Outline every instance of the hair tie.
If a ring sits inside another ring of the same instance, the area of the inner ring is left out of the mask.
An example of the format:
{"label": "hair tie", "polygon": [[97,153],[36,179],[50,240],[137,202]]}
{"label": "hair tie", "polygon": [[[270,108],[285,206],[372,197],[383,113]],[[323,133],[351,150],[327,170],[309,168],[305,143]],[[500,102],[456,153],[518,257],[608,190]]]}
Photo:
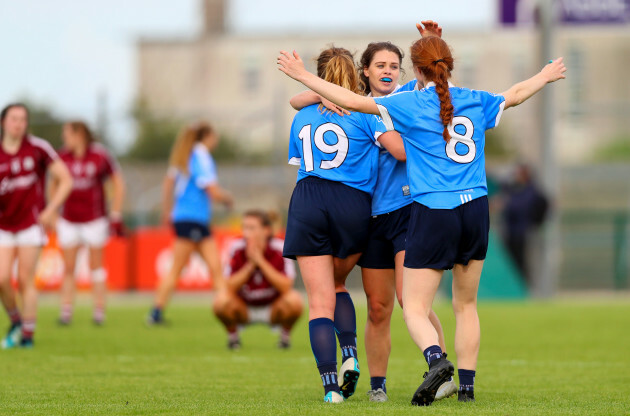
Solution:
{"label": "hair tie", "polygon": [[435,61],[433,61],[433,64],[436,64],[440,62],[445,62],[444,59],[439,59]]}

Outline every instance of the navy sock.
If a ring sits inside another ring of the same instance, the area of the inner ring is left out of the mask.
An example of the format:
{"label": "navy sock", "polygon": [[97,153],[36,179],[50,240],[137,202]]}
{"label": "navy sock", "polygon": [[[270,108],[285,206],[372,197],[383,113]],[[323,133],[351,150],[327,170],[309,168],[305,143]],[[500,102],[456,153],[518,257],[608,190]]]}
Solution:
{"label": "navy sock", "polygon": [[423,354],[425,359],[429,365],[430,366],[433,361],[442,357],[443,354],[441,348],[437,345],[433,345],[424,350]]}
{"label": "navy sock", "polygon": [[330,391],[340,391],[337,379],[336,343],[334,325],[333,321],[327,318],[317,318],[309,321],[309,333],[311,346],[326,394]]}
{"label": "navy sock", "polygon": [[357,358],[356,317],[354,305],[349,293],[345,292],[336,293],[336,305],[334,313],[334,328],[336,332],[342,352],[342,363],[352,357]]}
{"label": "navy sock", "polygon": [[162,320],[162,309],[158,307],[154,307],[151,312],[151,316],[154,321],[158,322]]}
{"label": "navy sock", "polygon": [[465,390],[468,391],[474,391],[474,383],[476,371],[474,370],[458,369],[459,383],[460,384],[459,389],[461,391]]}
{"label": "navy sock", "polygon": [[386,393],[386,378],[384,377],[371,377],[370,379],[371,389],[375,391],[376,390],[380,388]]}

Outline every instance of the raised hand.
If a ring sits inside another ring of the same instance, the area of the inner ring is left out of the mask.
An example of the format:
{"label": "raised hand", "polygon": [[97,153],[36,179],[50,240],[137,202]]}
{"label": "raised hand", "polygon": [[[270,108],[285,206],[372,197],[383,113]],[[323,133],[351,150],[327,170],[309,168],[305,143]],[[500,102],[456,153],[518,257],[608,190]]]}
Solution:
{"label": "raised hand", "polygon": [[422,37],[436,36],[441,38],[442,34],[442,29],[437,22],[430,20],[426,20],[419,23],[417,23],[416,26],[419,32]]}
{"label": "raised hand", "polygon": [[566,67],[563,62],[563,57],[560,57],[548,63],[541,71],[541,75],[542,73],[547,79],[548,83],[554,82],[560,79],[564,79],[567,77],[563,74],[566,72]]}
{"label": "raised hand", "polygon": [[286,51],[280,51],[280,54],[277,59],[278,69],[283,72],[290,77],[294,79],[299,81],[300,76],[307,72],[305,68],[302,60],[299,56],[295,50],[292,54]]}

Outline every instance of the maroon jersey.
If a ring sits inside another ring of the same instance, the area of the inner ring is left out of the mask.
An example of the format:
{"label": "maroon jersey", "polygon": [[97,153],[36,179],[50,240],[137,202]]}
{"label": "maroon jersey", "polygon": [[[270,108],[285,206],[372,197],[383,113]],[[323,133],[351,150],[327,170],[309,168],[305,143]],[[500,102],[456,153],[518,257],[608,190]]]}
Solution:
{"label": "maroon jersey", "polygon": [[[248,305],[255,306],[259,306],[266,305],[274,301],[280,294],[275,287],[268,282],[262,272],[257,268],[246,283],[240,289],[238,294]],[[264,257],[272,266],[292,280],[295,278],[295,270],[294,265],[291,260],[283,258],[282,254],[284,241],[273,237],[264,251]],[[229,264],[226,267],[225,274],[228,278],[238,271],[247,263],[246,248],[246,243],[244,239],[235,241],[231,248]]]}
{"label": "maroon jersey", "polygon": [[45,181],[47,168],[50,163],[59,157],[48,141],[32,136],[28,136],[23,139],[20,147],[16,153],[12,155],[7,153],[0,147],[0,229],[11,232],[17,232],[38,223],[39,214],[45,206]]}
{"label": "maroon jersey", "polygon": [[81,223],[88,222],[106,216],[104,182],[111,174],[119,170],[117,162],[101,144],[93,143],[88,146],[85,155],[81,158],[76,158],[73,153],[65,149],[60,150],[60,156],[69,169],[73,179],[73,188],[63,207],[62,215],[68,222]]}

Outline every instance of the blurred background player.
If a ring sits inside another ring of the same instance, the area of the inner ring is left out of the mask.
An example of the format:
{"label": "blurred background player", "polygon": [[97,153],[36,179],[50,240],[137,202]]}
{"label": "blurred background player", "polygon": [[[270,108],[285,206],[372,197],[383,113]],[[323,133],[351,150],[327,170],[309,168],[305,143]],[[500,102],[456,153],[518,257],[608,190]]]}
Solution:
{"label": "blurred background player", "polygon": [[224,325],[228,333],[228,347],[233,350],[242,347],[237,326],[255,323],[261,323],[280,326],[281,332],[278,347],[283,348],[290,348],[290,332],[294,324],[302,314],[303,308],[302,296],[294,289],[295,269],[293,261],[282,257],[284,240],[273,237],[273,215],[260,210],[252,210],[245,213],[242,220],[242,238],[233,243],[225,270],[226,283],[224,289],[217,293],[213,306],[214,312]]}
{"label": "blurred background player", "polygon": [[163,223],[171,222],[176,236],[173,245],[173,262],[167,275],[159,282],[153,307],[147,319],[149,325],[163,323],[163,312],[175,288],[178,279],[192,252],[197,251],[206,263],[216,289],[221,288],[224,283],[217,246],[210,229],[213,203],[223,203],[230,209],[234,201],[231,194],[219,186],[215,163],[211,154],[219,142],[219,136],[209,124],[201,122],[183,128],[177,138],[170,155],[168,172],[164,180],[163,191]]}
{"label": "blurred background player", "polygon": [[[289,164],[299,164],[298,179],[290,201],[284,257],[297,259],[307,292],[309,305],[309,329],[311,345],[324,387],[324,402],[339,403],[354,394],[359,375],[356,344],[356,316],[353,302],[345,286],[346,277],[362,253],[367,239],[370,218],[371,198],[375,186],[378,166],[378,149],[376,145],[377,119],[356,113],[343,117],[328,111],[321,106],[311,105],[299,111],[293,121],[289,154]],[[317,59],[317,76],[356,93],[361,92],[361,82],[356,71],[352,54],[345,49],[333,47],[323,51]],[[337,334],[342,352],[342,362],[338,378],[335,333]]]}
{"label": "blurred background player", "polygon": [[[402,307],[402,276],[406,233],[411,203],[405,162],[398,160],[383,147],[379,154],[378,178],[372,201],[372,215],[367,247],[358,262],[361,267],[363,286],[366,294],[368,306],[368,316],[365,333],[365,345],[371,388],[368,392],[369,401],[382,402],[387,400],[386,376],[389,356],[391,352],[390,324],[396,295]],[[417,83],[415,79],[402,86],[398,84],[403,56],[402,50],[389,42],[375,42],[369,44],[360,59],[359,74],[364,84],[364,91],[368,96],[378,97],[397,92],[415,90]],[[297,109],[321,101],[321,97],[310,90],[293,97],[291,104]],[[436,396],[436,400],[451,396],[457,392],[457,385],[450,379],[441,386]],[[441,36],[441,28],[435,23],[428,21],[424,23],[428,30],[417,27],[423,36]],[[446,352],[443,331],[437,315],[431,310],[431,318],[440,336],[440,345]],[[324,99],[332,111],[342,112],[337,106]],[[379,142],[384,141],[383,137],[379,137]]]}
{"label": "blurred background player", "polygon": [[[459,401],[474,401],[474,379],[480,340],[480,329],[477,311],[477,292],[488,244],[489,221],[484,151],[485,131],[496,126],[504,109],[521,104],[549,83],[565,77],[562,58],[551,62],[537,75],[512,87],[500,95],[449,86],[453,62],[449,46],[436,36],[417,40],[411,47],[411,57],[417,81],[426,86],[422,90],[372,99],[357,95],[308,73],[296,53],[282,52],[278,60],[279,69],[308,86],[337,105],[352,110],[381,115],[388,129],[397,129],[405,140],[411,193],[414,200],[407,238],[403,280],[403,310],[410,336],[421,349],[430,369],[411,400],[414,405],[428,405],[433,402],[438,387],[453,375],[454,367],[444,356],[438,341],[438,335],[429,318],[429,313],[444,270],[453,268],[453,307],[456,317],[455,348],[458,362],[460,387],[458,397]],[[456,150],[457,143],[464,146]]]}
{"label": "blurred background player", "polygon": [[[68,168],[73,178],[73,186],[72,191],[63,206],[61,218],[57,221],[57,231],[58,241],[63,253],[65,273],[61,288],[61,305],[59,323],[63,325],[70,325],[73,315],[73,306],[75,295],[75,279],[77,255],[81,246],[85,245],[88,250],[90,275],[94,301],[92,321],[98,325],[104,323],[107,288],[107,274],[103,260],[103,250],[110,234],[122,236],[122,207],[125,190],[124,178],[117,162],[104,146],[96,142],[92,133],[86,124],[80,121],[72,121],[63,126],[63,148],[59,153],[62,160]],[[106,205],[106,195],[104,186],[106,181],[110,181],[112,188],[112,198],[108,217]],[[50,189],[54,189],[56,182],[52,181]]]}
{"label": "blurred background player", "polygon": [[[29,115],[26,106],[19,104],[11,104],[4,108],[0,114],[0,297],[9,317],[11,324],[8,334],[2,341],[2,348],[23,347],[32,347],[37,315],[37,290],[35,284],[35,272],[40,251],[47,240],[45,229],[53,230],[57,212],[72,189],[72,179],[69,172],[52,147],[47,141],[28,134]],[[15,294],[11,282],[14,260],[17,260],[18,290],[21,296],[22,314],[18,310]],[[59,183],[48,202],[45,201],[45,184],[47,173]]]}
{"label": "blurred background player", "polygon": [[501,198],[504,204],[502,212],[504,223],[503,236],[505,245],[526,282],[531,288],[532,278],[528,265],[529,242],[533,230],[541,226],[547,214],[549,203],[547,198],[543,192],[536,184],[531,169],[528,165],[522,163],[517,165],[514,174],[514,179],[503,188]]}

